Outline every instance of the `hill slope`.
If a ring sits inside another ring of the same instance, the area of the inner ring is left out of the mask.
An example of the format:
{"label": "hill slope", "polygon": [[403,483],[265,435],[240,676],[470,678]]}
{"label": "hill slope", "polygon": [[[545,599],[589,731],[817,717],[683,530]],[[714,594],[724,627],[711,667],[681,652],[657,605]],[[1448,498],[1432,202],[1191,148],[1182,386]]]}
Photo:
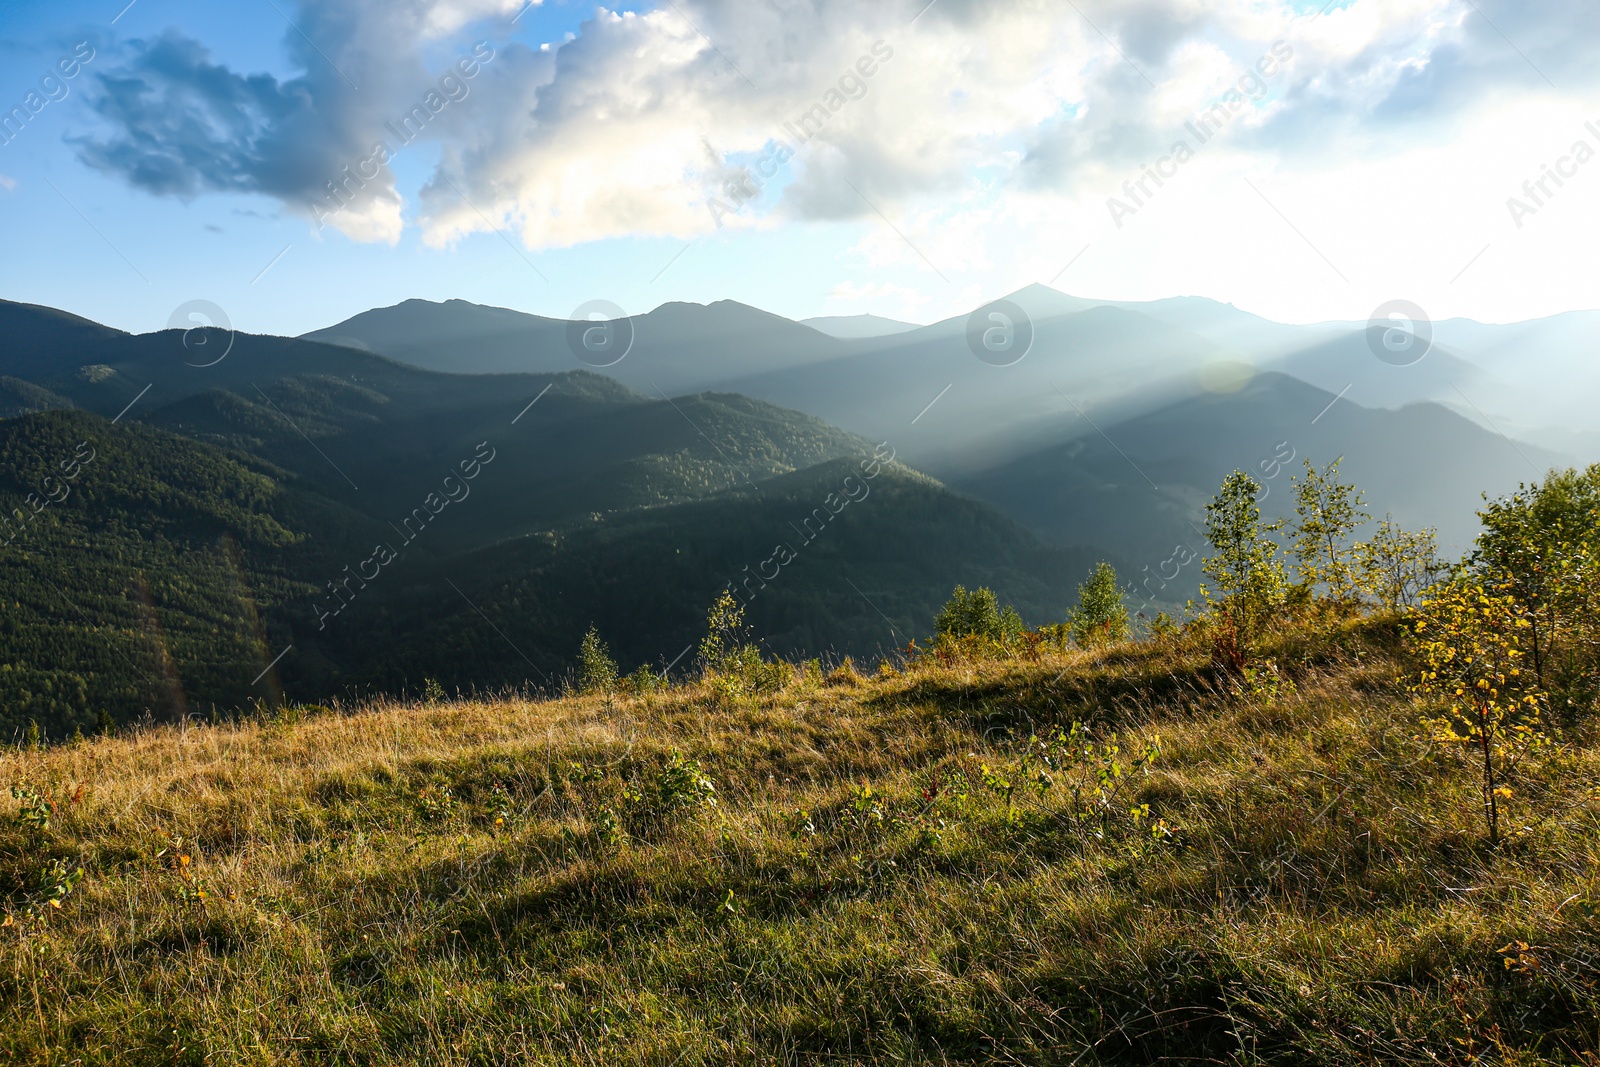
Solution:
{"label": "hill slope", "polygon": [[297,643],[337,662],[364,665],[360,680],[395,690],[427,674],[459,688],[548,683],[567,672],[588,625],[596,625],[627,668],[672,665],[700,639],[706,607],[731,583],[747,608],[753,636],[770,653],[788,657],[866,655],[926,638],[953,585],[989,586],[1036,624],[1063,618],[1078,584],[1104,554],[1084,549],[1048,547],[996,512],[904,467],[886,465],[870,480],[859,469],[865,458],[835,461],[703,501],[561,528],[462,556],[433,557],[407,567],[400,579],[363,592],[325,636],[299,625]]}
{"label": "hill slope", "polygon": [[290,605],[310,600],[320,574],[330,574],[379,535],[379,523],[297,486],[280,469],[248,462],[162,431],[127,423],[115,425],[84,412],[53,412],[0,421],[0,499],[8,502],[0,537],[0,584],[6,604],[0,635],[0,736],[13,737],[34,722],[54,738],[93,728],[106,717],[125,722],[148,710],[159,717],[243,705],[251,696],[271,697],[273,686],[254,684],[284,642],[281,615]]}
{"label": "hill slope", "polygon": [[[1516,783],[1517,841],[1497,855],[1484,849],[1470,765],[1419,740],[1390,625],[1380,624],[1282,636],[1270,650],[1295,688],[1252,698],[1225,695],[1201,648],[1181,642],[1010,662],[927,664],[886,680],[836,686],[796,680],[780,693],[725,702],[700,684],[638,698],[357,707],[307,720],[156,730],[49,751],[0,754],[0,775],[32,790],[0,802],[0,1051],[13,1062],[156,1063],[345,1061],[375,1064],[992,1063],[1028,1064],[1589,1062],[1600,1052],[1595,803],[1583,793],[1600,768],[1595,747],[1578,742]],[[1049,749],[1051,766],[1024,762],[1030,740],[1077,721],[1095,738]],[[42,830],[16,817],[43,793],[59,805]],[[85,876],[56,908],[43,903],[79,865]]]}
{"label": "hill slope", "polygon": [[[596,369],[647,394],[710,389],[739,392],[802,411],[871,437],[895,436],[905,457],[923,467],[949,469],[977,450],[991,462],[1048,444],[1049,421],[1087,407],[1103,425],[1156,410],[1169,401],[1213,388],[1240,370],[1280,370],[1367,407],[1398,408],[1426,401],[1441,404],[1489,429],[1580,456],[1594,454],[1596,435],[1586,414],[1600,397],[1600,384],[1586,357],[1600,328],[1600,313],[1579,312],[1503,327],[1453,319],[1433,325],[1434,344],[1422,362],[1397,368],[1375,358],[1364,322],[1283,325],[1205,298],[1181,297],[1149,301],[1091,301],[1032,284],[1006,298],[1030,317],[1035,339],[1027,357],[1012,367],[983,366],[966,343],[967,315],[919,328],[866,315],[793,322],[727,301],[709,305],[669,304],[632,320],[635,345],[624,361]],[[579,366],[568,345],[566,322],[457,301],[408,303],[371,311],[307,337],[353,344],[420,366],[464,372],[558,370]],[[915,419],[934,396],[942,396],[937,414]]]}
{"label": "hill slope", "polygon": [[[10,510],[0,534],[0,571],[7,609],[0,623],[0,737],[16,737],[33,722],[55,739],[102,720],[234,710],[254,699],[324,700],[339,692],[417,689],[427,677],[465,686],[555,686],[590,622],[601,624],[630,665],[672,663],[721,589],[764,570],[782,581],[755,581],[752,617],[768,647],[788,655],[864,654],[930,633],[934,614],[954,583],[994,585],[1035,622],[1060,618],[1098,553],[1049,547],[993,511],[901,466],[878,464],[871,446],[807,418],[734,396],[608,404],[552,393],[510,433],[477,434],[424,421],[395,428],[381,402],[370,401],[369,440],[319,424],[318,391],[298,396],[295,380],[272,387],[283,403],[262,405],[225,391],[202,394],[151,419],[222,443],[75,410],[0,420],[0,498]],[[353,401],[336,414],[347,425],[364,415]],[[779,541],[797,556],[781,565],[772,560]],[[330,452],[356,484],[330,473]]]}

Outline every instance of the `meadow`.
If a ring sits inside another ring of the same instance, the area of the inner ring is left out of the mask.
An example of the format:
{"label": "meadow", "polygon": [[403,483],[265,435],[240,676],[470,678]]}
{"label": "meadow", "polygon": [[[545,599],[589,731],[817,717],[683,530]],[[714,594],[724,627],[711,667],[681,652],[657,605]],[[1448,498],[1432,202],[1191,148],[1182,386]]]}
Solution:
{"label": "meadow", "polygon": [[23,785],[1,829],[0,1046],[11,1063],[1129,1063],[1174,1062],[1594,1063],[1600,1050],[1596,747],[1585,733],[1518,765],[1500,847],[1485,841],[1474,762],[1422,732],[1398,621],[1311,608],[1263,638],[1276,670],[1248,686],[1234,684],[1198,628],[1086,651],[1035,641],[1013,656],[926,655],[875,676],[792,667],[763,692],[699,681],[642,692],[339,708],[215,725],[163,726],[0,757],[0,776]]}

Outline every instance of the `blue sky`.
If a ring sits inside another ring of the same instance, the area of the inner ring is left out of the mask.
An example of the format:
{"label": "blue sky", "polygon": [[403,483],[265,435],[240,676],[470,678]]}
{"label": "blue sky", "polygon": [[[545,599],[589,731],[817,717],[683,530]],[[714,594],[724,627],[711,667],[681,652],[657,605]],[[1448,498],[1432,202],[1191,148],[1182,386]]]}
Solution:
{"label": "blue sky", "polygon": [[[1281,320],[1360,319],[1389,298],[1415,299],[1434,315],[1505,321],[1595,305],[1598,277],[1583,236],[1600,223],[1600,163],[1574,162],[1579,141],[1600,149],[1600,106],[1592,106],[1600,27],[1593,3],[1436,0],[1341,0],[1323,14],[1306,2],[988,3],[957,0],[697,0],[609,7],[552,0],[520,10],[511,0],[294,0],[66,2],[0,13],[0,110],[17,105],[82,41],[95,57],[0,150],[0,297],[57,306],[129,330],[161,329],[178,304],[206,298],[250,332],[300,333],[406,297],[461,298],[560,317],[596,297],[642,312],[669,300],[735,299],[793,317],[868,312],[931,322],[1035,281],[1094,298],[1208,295]],[[356,203],[319,229],[310,204],[344,163],[354,164],[479,41],[495,54],[362,191]],[[1188,121],[1232,95],[1226,131],[1173,162]],[[827,121],[800,145],[795,122],[809,112]],[[794,159],[772,160],[773,146],[793,139]]]}

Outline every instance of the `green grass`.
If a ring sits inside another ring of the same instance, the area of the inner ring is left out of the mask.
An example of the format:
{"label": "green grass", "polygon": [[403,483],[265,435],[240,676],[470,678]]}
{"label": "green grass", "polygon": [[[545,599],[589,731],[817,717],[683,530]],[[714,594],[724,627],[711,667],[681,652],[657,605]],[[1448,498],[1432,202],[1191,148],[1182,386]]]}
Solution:
{"label": "green grass", "polygon": [[[800,676],[779,693],[734,698],[700,683],[635,697],[345,708],[291,722],[160,729],[0,757],[0,775],[58,798],[48,829],[20,824],[15,800],[0,811],[0,1057],[19,1063],[705,1064],[820,1063],[1600,1063],[1597,748],[1575,735],[1519,774],[1504,846],[1488,849],[1470,763],[1421,739],[1392,623],[1327,621],[1274,637],[1279,691],[1240,695],[1215,672],[1198,637],[1009,660],[925,662],[888,677]],[[1089,815],[1104,754],[1024,765],[1030,735],[1081,721],[1102,745],[1118,734],[1120,768],[1160,739],[1149,774],[1124,773],[1111,811]],[[54,860],[87,873],[58,909],[41,901],[40,878]]]}

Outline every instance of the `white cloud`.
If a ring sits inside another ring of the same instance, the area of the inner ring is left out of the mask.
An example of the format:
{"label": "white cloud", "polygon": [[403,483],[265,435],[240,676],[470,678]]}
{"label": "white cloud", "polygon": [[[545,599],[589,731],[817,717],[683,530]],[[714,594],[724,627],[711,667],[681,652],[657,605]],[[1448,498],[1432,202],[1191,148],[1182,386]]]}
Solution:
{"label": "white cloud", "polygon": [[[1266,293],[1312,315],[1307,288],[1341,282],[1242,180],[1249,176],[1359,286],[1385,292],[1398,263],[1451,259],[1482,246],[1506,195],[1572,138],[1570,115],[1600,74],[1600,9],[1589,0],[1357,0],[1323,14],[1289,0],[1011,0],[941,0],[912,23],[925,0],[680,0],[637,15],[598,9],[576,35],[538,50],[504,41],[522,0],[303,0],[301,22],[333,63],[289,37],[306,76],[284,82],[218,68],[195,42],[154,41],[129,65],[124,94],[99,108],[122,136],[83,144],[87,159],[155,192],[181,196],[239,187],[276,196],[296,212],[438,78],[437,57],[491,35],[499,52],[471,85],[471,96],[427,128],[440,162],[419,190],[403,189],[387,166],[332,224],[355,240],[395,242],[411,224],[436,246],[497,226],[514,230],[533,249],[640,236],[698,237],[719,230],[709,203],[745,181],[765,149],[782,139],[799,152],[762,177],[762,195],[721,220],[725,228],[762,230],[815,221],[860,220],[845,260],[922,284],[935,304],[1051,277],[1087,243],[1093,249],[1059,281],[1121,291],[1195,291],[1197,278],[1219,289]],[[1105,200],[1169,150],[1189,119],[1222,99],[1281,40],[1294,57],[1122,230],[1110,225]],[[1506,251],[1567,239],[1571,227],[1545,221],[1589,210],[1577,194],[1535,221],[1544,229]],[[808,112],[827,121],[802,145],[792,125]]]}
{"label": "white cloud", "polygon": [[[495,112],[516,117],[469,131],[446,171],[496,222],[509,221],[534,248],[641,235],[692,237],[718,228],[708,204],[742,162],[775,139],[787,139],[799,154],[784,165],[777,205],[742,209],[733,225],[754,225],[762,211],[781,221],[871,217],[879,208],[903,221],[968,195],[975,184],[1012,193],[1024,188],[1070,199],[1112,175],[1133,172],[1168,148],[1186,119],[1220,99],[1279,40],[1294,50],[1293,63],[1268,84],[1272,95],[1246,110],[1228,133],[1234,150],[1267,160],[1327,162],[1368,150],[1390,155],[1419,132],[1448,130],[1498,90],[1527,91],[1530,69],[1462,0],[1363,0],[1321,16],[1278,1],[1215,5],[1196,0],[1103,0],[1071,10],[1039,0],[1002,4],[944,2],[908,25],[920,3],[819,0],[777,6],[726,0],[687,0],[638,17],[601,13],[560,50],[547,82],[501,78]],[[859,98],[844,101],[810,142],[798,145],[786,126],[820,100],[878,40],[891,51]],[[488,225],[457,197],[430,196],[421,217],[431,241],[445,242]],[[1561,46],[1562,56],[1596,49],[1592,41]],[[1567,2],[1561,17],[1596,19]]]}

